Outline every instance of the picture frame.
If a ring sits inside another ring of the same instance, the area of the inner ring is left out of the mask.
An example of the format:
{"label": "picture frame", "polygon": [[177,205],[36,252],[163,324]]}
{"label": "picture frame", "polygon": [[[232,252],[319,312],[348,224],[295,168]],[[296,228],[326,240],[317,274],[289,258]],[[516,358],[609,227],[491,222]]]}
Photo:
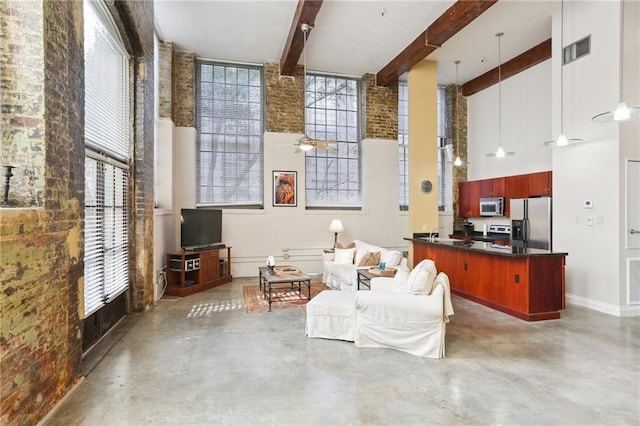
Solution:
{"label": "picture frame", "polygon": [[286,171],[274,170],[272,174],[273,192],[273,207],[297,207],[297,171]]}

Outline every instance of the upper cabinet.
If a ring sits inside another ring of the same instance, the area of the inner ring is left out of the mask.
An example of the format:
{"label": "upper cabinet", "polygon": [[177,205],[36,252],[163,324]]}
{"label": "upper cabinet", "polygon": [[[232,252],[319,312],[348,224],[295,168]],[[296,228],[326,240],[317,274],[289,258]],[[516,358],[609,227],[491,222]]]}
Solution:
{"label": "upper cabinet", "polygon": [[485,198],[488,197],[505,197],[505,177],[499,177],[501,178],[486,179],[479,181],[481,184],[481,197]]}
{"label": "upper cabinet", "polygon": [[487,197],[504,197],[505,201],[504,212],[505,216],[509,216],[510,199],[546,196],[552,196],[552,172],[549,171],[535,173],[518,175],[473,181],[463,182],[459,183],[459,206],[458,215],[467,218],[480,216],[479,207],[479,199]]}
{"label": "upper cabinet", "polygon": [[548,196],[552,195],[552,171],[546,171],[542,172],[528,174],[529,197],[544,196]]}

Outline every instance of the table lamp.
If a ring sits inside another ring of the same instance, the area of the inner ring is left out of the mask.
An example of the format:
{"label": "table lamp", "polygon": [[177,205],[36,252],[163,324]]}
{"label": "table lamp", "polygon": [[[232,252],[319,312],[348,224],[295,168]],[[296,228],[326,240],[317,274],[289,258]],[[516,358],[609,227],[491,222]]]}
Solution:
{"label": "table lamp", "polygon": [[329,232],[333,232],[335,236],[334,241],[334,250],[337,244],[337,237],[338,233],[340,233],[344,232],[344,228],[340,219],[332,219],[329,229],[328,228]]}

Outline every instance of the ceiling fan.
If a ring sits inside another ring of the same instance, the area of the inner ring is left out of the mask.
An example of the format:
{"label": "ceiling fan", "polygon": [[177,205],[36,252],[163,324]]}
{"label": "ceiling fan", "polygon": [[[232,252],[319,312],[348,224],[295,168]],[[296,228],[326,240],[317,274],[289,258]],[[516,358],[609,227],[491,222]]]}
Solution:
{"label": "ceiling fan", "polygon": [[[296,153],[309,151],[313,149],[322,149],[328,151],[336,151],[336,147],[330,144],[334,144],[338,141],[332,140],[320,140],[308,137],[305,130],[305,134],[300,138],[297,141],[294,145],[296,146]],[[307,51],[307,38],[308,32],[313,28],[308,23],[302,23],[301,28],[304,34],[303,59],[304,78],[303,76],[303,93],[305,106],[304,107],[304,119],[305,127],[307,122],[306,117],[306,77],[307,61],[306,57]]]}

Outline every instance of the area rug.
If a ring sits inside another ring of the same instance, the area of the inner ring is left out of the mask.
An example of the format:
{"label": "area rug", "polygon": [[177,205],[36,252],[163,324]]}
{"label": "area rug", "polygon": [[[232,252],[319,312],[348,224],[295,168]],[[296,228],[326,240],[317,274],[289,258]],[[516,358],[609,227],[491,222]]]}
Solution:
{"label": "area rug", "polygon": [[[271,311],[301,308],[305,306],[307,302],[307,298],[300,298],[297,288],[289,290],[279,290],[273,295]],[[247,313],[257,313],[268,312],[269,308],[268,300],[264,299],[258,285],[243,286],[243,294],[245,307]],[[311,283],[311,299],[323,291],[329,289],[323,283]],[[306,289],[303,289],[303,294],[306,294]]]}

